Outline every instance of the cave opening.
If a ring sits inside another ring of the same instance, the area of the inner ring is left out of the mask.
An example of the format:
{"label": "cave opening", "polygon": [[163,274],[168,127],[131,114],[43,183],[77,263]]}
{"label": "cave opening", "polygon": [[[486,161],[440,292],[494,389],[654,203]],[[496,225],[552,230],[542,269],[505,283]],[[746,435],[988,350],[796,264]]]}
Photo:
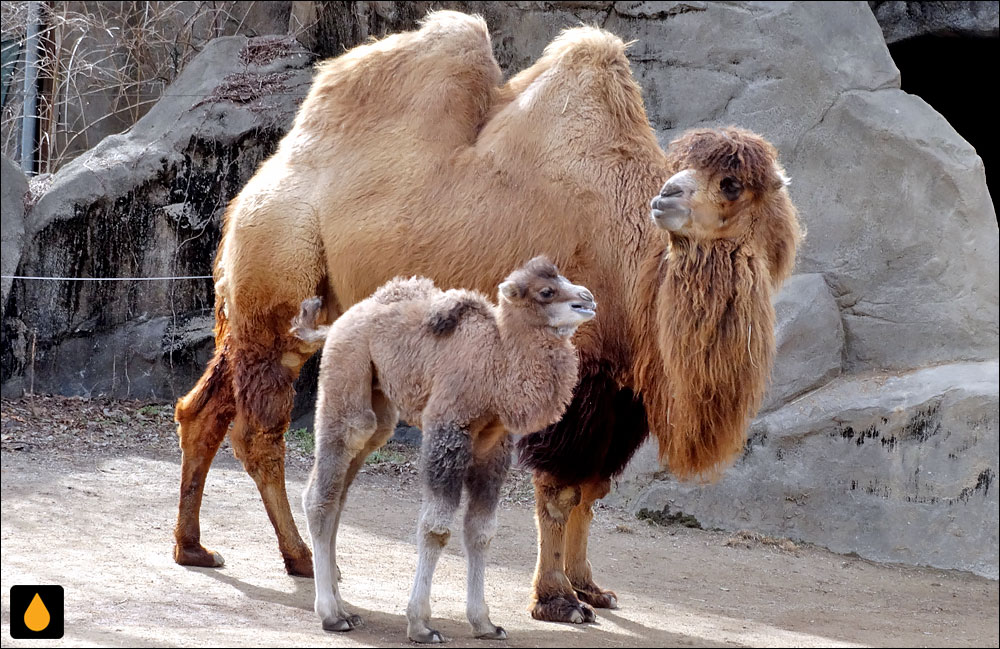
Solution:
{"label": "cave opening", "polygon": [[995,208],[998,189],[997,177],[997,128],[995,122],[997,111],[992,90],[994,86],[995,63],[998,59],[998,38],[968,38],[926,35],[889,44],[889,51],[901,74],[901,88],[906,92],[919,96],[947,119],[957,132],[973,146],[984,162],[987,184]]}

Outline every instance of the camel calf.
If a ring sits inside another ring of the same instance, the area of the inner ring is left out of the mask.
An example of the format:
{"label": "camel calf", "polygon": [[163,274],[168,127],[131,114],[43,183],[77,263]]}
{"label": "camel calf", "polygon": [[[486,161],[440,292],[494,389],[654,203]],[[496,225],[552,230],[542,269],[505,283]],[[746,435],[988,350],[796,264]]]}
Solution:
{"label": "camel calf", "polygon": [[415,642],[440,643],[446,639],[429,625],[431,580],[437,561],[450,536],[452,520],[464,487],[469,494],[463,532],[468,563],[467,615],[477,638],[504,639],[507,632],[491,623],[484,593],[485,557],[494,532],[499,490],[510,464],[511,446],[507,432],[530,433],[557,422],[570,402],[578,377],[578,357],[570,339],[578,326],[594,317],[596,304],[587,288],[569,283],[546,258],[536,257],[500,283],[498,307],[480,293],[464,290],[440,291],[426,278],[394,279],[348,310],[329,327],[316,327],[320,298],[305,300],[291,332],[306,343],[324,342],[315,425],[316,443],[315,463],[302,499],[314,550],[315,608],[326,630],[349,631],[361,621],[346,610],[339,591],[335,549],[340,516],[349,486],[366,457],[390,438],[400,414],[424,431],[421,461],[423,500],[418,530],[418,567],[407,611],[408,637]]}

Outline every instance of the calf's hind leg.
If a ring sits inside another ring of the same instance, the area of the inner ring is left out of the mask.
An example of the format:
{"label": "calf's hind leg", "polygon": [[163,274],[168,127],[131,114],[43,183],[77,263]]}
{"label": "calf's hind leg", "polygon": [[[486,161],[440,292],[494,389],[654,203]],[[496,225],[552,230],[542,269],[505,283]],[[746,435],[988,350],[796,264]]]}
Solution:
{"label": "calf's hind leg", "polygon": [[425,421],[424,441],[422,450],[424,491],[424,498],[418,528],[418,563],[413,587],[407,609],[407,634],[410,640],[421,643],[440,643],[448,641],[441,633],[429,626],[431,613],[430,594],[433,573],[441,553],[450,538],[452,520],[460,502],[463,483],[470,460],[471,446],[469,432],[453,424],[435,424]]}
{"label": "calf's hind leg", "polygon": [[362,623],[361,618],[347,611],[339,590],[339,570],[336,563],[336,540],[340,517],[350,482],[366,455],[365,450],[373,437],[377,436],[376,415],[370,410],[349,418],[326,414],[321,392],[316,421],[316,459],[303,495],[303,504],[314,551],[315,602],[314,609],[322,621],[323,629],[330,631],[349,631]]}
{"label": "calf's hind leg", "polygon": [[500,489],[510,467],[512,443],[506,435],[504,441],[496,445],[483,460],[474,461],[468,470],[465,483],[468,494],[468,502],[464,523],[464,539],[468,565],[467,576],[467,616],[477,638],[502,640],[507,638],[506,630],[494,625],[489,618],[489,609],[485,599],[484,582],[487,553],[496,529],[496,510],[499,499]]}

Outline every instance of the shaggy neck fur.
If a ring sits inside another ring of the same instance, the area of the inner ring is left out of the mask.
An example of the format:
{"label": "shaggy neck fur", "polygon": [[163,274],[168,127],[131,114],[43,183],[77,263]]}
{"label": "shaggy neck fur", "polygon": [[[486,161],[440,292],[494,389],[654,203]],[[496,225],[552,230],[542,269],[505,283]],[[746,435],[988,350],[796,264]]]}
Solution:
{"label": "shaggy neck fur", "polygon": [[642,359],[661,358],[662,367],[638,367],[637,376],[647,407],[650,427],[659,439],[660,461],[666,460],[672,472],[682,479],[694,476],[716,477],[743,448],[745,430],[751,416],[755,414],[764,396],[774,353],[774,312],[770,298],[770,280],[765,261],[745,243],[728,240],[701,243],[675,238],[667,250],[646,259],[641,275],[644,285],[657,294],[647,302],[652,306]]}
{"label": "shaggy neck fur", "polygon": [[501,307],[496,314],[501,341],[501,350],[496,369],[503,385],[512,386],[507,399],[498,401],[496,408],[502,422],[509,431],[518,434],[528,433],[545,428],[559,420],[572,398],[573,389],[578,381],[578,355],[568,336],[559,336],[552,327],[535,325],[525,321],[519,310]]}

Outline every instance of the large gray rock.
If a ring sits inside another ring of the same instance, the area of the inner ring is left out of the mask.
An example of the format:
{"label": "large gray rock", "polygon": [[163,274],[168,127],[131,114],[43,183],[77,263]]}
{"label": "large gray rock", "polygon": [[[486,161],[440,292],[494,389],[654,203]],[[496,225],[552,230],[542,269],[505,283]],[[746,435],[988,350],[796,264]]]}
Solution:
{"label": "large gray rock", "polygon": [[[7,276],[14,274],[19,262],[24,241],[24,201],[28,188],[28,182],[21,169],[5,156],[0,156],[0,238],[3,242],[0,246],[0,274]],[[0,313],[6,308],[7,299],[12,280],[4,277],[0,286]]]}
{"label": "large gray rock", "polygon": [[788,279],[774,301],[776,316],[775,328],[776,356],[771,375],[771,382],[761,409],[765,413],[808,391],[819,387],[841,374],[844,337],[840,311],[821,274],[802,274]]}
{"label": "large gray rock", "polygon": [[[843,377],[755,421],[744,456],[714,485],[681,484],[668,478],[654,480],[648,488],[637,470],[619,484],[617,500],[636,510],[647,509],[691,514],[703,525],[731,530],[746,529],[818,543],[839,552],[855,552],[867,558],[966,570],[995,579],[998,575],[998,364],[994,361],[945,365],[893,375],[877,374]],[[638,463],[653,471],[647,449]]]}
{"label": "large gray rock", "polygon": [[[822,217],[808,219],[810,232],[798,266],[803,270],[824,273],[842,309],[847,340],[846,369],[907,368],[948,360],[997,358],[998,352],[998,237],[994,206],[986,188],[983,164],[971,146],[958,137],[943,118],[919,98],[889,88],[878,92],[847,91],[831,106],[820,123],[803,134],[790,162],[797,171],[797,183],[810,189],[809,200]],[[837,182],[830,182],[830,170],[836,170]]]}
{"label": "large gray rock", "polygon": [[[126,133],[109,137],[53,175],[51,185],[31,211],[22,264],[24,273],[52,277],[173,277],[210,275],[219,236],[222,212],[287,130],[311,80],[311,55],[289,37],[248,38],[239,36],[213,40],[168,89],[164,97]],[[110,381],[108,375],[129,368],[131,359],[96,353],[98,347],[152,359],[149,346],[136,345],[136,331],[149,331],[160,351],[143,395],[171,399],[190,388],[190,376],[200,371],[202,338],[179,337],[196,346],[189,349],[170,341],[161,344],[160,318],[170,317],[170,331],[185,331],[191,319],[212,314],[213,288],[211,279],[140,282],[15,282],[4,330],[4,378],[30,373],[34,390],[71,394],[106,393],[122,396],[134,394],[128,381]],[[177,372],[186,380],[167,380],[163,375]]]}
{"label": "large gray rock", "polygon": [[890,0],[869,2],[884,33],[886,42],[890,44],[918,36],[955,36],[981,38],[997,37],[1000,32],[1000,2],[992,1],[915,1]]}

